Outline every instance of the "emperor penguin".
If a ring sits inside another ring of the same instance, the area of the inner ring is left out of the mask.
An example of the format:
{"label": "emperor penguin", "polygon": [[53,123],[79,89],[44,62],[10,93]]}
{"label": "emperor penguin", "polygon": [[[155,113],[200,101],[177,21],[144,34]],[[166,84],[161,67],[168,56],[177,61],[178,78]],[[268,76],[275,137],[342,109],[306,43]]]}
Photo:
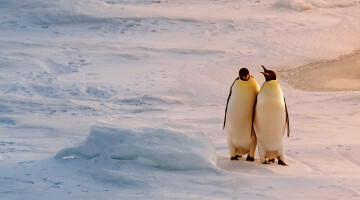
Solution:
{"label": "emperor penguin", "polygon": [[227,133],[227,138],[231,160],[237,160],[244,155],[248,154],[246,161],[254,161],[254,157],[256,146],[256,136],[252,134],[253,128],[252,124],[253,122],[253,113],[254,103],[257,95],[259,91],[259,86],[255,78],[251,76],[247,68],[241,68],[239,71],[239,75],[234,81],[230,89],[230,92],[227,101],[224,120],[223,129],[227,128],[226,129]]}
{"label": "emperor penguin", "polygon": [[268,158],[270,162],[274,162],[276,157],[278,160],[278,164],[286,166],[284,155],[283,142],[283,136],[287,125],[287,136],[289,137],[290,133],[289,122],[289,118],[286,103],[275,72],[267,69],[263,65],[264,72],[260,72],[265,76],[266,81],[262,86],[257,96],[255,104],[254,113],[254,129],[256,134],[258,146],[258,150],[260,158],[261,163],[268,164],[267,160]]}

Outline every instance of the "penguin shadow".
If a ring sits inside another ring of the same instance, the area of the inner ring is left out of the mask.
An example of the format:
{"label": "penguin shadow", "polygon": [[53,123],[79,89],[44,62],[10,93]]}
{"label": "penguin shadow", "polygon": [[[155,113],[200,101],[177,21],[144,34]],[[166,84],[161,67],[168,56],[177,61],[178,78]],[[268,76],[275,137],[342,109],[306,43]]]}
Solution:
{"label": "penguin shadow", "polygon": [[256,159],[252,162],[246,161],[246,155],[238,159],[240,160],[230,160],[229,156],[222,155],[218,155],[217,158],[217,166],[222,169],[227,171],[254,174],[272,174],[275,172],[267,167],[271,165],[264,165],[260,163],[260,160]]}

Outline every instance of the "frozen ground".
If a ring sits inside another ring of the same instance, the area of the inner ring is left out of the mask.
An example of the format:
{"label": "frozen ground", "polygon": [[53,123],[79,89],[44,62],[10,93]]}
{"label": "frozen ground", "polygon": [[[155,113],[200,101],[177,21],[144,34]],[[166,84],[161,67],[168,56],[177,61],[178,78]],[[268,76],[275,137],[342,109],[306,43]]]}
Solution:
{"label": "frozen ground", "polygon": [[[350,91],[342,91],[345,83],[335,84],[332,77],[327,86],[337,91],[319,91],[316,78],[326,80],[325,70],[333,77],[339,69],[345,74],[339,77],[343,81],[353,80],[355,86],[360,78],[351,76],[351,70],[359,72],[359,64],[353,61],[351,67],[332,63],[327,71],[326,65],[341,55],[350,54],[360,47],[360,1],[352,0],[200,0],[196,1],[146,0],[64,0],[54,1],[26,0],[22,1],[0,0],[0,199],[241,199],[360,199],[360,138],[359,133],[360,111],[360,93],[358,87]],[[260,73],[262,64],[279,72],[279,80],[287,101],[290,116],[291,136],[285,140],[287,167],[275,165],[261,165],[257,159],[254,163],[244,161],[230,162],[228,155],[226,132],[221,129],[225,105],[230,86],[241,66],[247,66],[261,85],[264,79]],[[295,67],[323,61],[320,67],[315,65],[308,71]],[[307,82],[300,91],[302,75]]]}

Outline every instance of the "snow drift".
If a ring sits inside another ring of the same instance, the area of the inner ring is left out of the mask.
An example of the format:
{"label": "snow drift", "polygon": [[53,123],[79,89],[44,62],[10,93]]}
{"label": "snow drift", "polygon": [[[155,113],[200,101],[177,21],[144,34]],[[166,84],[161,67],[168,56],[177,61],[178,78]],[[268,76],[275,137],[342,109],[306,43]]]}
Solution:
{"label": "snow drift", "polygon": [[274,8],[281,8],[299,11],[303,11],[308,10],[314,8],[342,8],[354,6],[359,5],[359,1],[344,1],[340,2],[334,1],[314,0],[277,0],[273,5]]}
{"label": "snow drift", "polygon": [[280,0],[275,3],[274,3],[273,7],[276,8],[282,8],[294,10],[299,11],[303,11],[311,9],[311,6],[303,1],[304,0]]}
{"label": "snow drift", "polygon": [[78,147],[63,149],[55,155],[55,158],[60,159],[76,158],[85,160],[94,159],[101,160],[102,162],[130,161],[134,161],[139,164],[167,170],[185,170],[204,169],[211,168],[216,162],[216,156],[212,144],[206,135],[202,132],[188,133],[184,133],[163,129],[144,128],[140,129],[129,129],[114,127],[96,125],[91,127],[90,136]]}

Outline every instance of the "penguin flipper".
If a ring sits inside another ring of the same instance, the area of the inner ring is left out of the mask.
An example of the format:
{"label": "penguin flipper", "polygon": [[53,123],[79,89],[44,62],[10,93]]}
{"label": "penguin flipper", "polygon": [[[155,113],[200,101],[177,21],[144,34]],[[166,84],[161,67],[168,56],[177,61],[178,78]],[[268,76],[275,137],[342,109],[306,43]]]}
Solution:
{"label": "penguin flipper", "polygon": [[257,95],[256,95],[254,104],[253,108],[252,123],[251,137],[252,139],[252,135],[255,134],[254,125],[255,111],[256,106],[257,102]]}
{"label": "penguin flipper", "polygon": [[286,119],[287,133],[288,138],[290,134],[289,117],[287,107],[286,102],[284,97],[285,109],[286,115]]}
{"label": "penguin flipper", "polygon": [[229,96],[228,96],[225,112],[224,120],[223,127],[223,131],[225,129],[226,119],[227,110],[229,101],[232,93],[232,88],[236,81],[240,79],[238,78],[240,77],[236,78],[230,88]]}

